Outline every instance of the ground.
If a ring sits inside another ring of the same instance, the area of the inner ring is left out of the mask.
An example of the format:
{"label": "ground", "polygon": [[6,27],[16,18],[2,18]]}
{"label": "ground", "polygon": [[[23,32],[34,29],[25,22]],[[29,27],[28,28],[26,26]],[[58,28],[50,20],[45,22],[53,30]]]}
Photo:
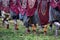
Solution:
{"label": "ground", "polygon": [[32,30],[30,34],[26,34],[25,29],[25,27],[23,26],[21,21],[18,21],[18,24],[19,30],[15,31],[17,30],[14,30],[13,20],[12,23],[10,20],[10,29],[6,29],[6,27],[3,27],[1,24],[1,19],[0,21],[0,40],[60,40],[60,34],[56,39],[55,35],[54,31],[55,32],[53,27],[53,31],[50,31],[48,27],[48,31],[46,36],[43,35],[43,31],[39,32],[38,31],[38,27],[37,30],[37,34],[33,34]]}

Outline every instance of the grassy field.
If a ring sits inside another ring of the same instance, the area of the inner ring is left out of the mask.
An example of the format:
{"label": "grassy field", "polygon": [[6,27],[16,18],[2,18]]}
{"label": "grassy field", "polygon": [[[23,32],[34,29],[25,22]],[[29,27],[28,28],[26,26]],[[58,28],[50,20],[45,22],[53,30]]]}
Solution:
{"label": "grassy field", "polygon": [[[54,34],[54,29],[53,27],[53,31],[50,31],[48,27],[48,30],[47,35],[45,36],[43,35],[43,31],[39,32],[38,31],[38,27],[37,30],[37,34],[33,34],[32,30],[30,34],[26,34],[25,29],[25,28],[22,24],[22,22],[18,21],[19,30],[15,31],[17,30],[14,30],[14,26],[12,21],[10,24],[10,29],[7,29],[1,25],[0,28],[0,40],[60,40],[60,35],[56,38]],[[1,20],[0,22],[1,24]]]}

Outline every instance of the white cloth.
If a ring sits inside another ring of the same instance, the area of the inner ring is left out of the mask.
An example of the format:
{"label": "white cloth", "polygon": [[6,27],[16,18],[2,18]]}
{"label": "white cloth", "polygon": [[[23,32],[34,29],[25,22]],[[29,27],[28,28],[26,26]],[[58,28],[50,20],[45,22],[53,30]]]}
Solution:
{"label": "white cloth", "polygon": [[54,22],[54,23],[56,26],[60,26],[60,23],[58,22]]}

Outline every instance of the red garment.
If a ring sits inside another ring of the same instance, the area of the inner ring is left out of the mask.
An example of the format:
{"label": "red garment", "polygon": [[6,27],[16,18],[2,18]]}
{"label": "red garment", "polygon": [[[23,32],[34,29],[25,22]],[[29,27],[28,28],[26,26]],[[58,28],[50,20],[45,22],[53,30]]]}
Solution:
{"label": "red garment", "polygon": [[17,0],[17,6],[20,12],[21,6],[21,4],[20,0]]}
{"label": "red garment", "polygon": [[40,0],[38,11],[40,22],[42,25],[46,25],[48,23],[49,17],[49,5],[47,0]]}
{"label": "red garment", "polygon": [[51,0],[51,1],[50,5],[54,8],[56,8],[58,6],[57,2],[58,4],[58,0]]}
{"label": "red garment", "polygon": [[58,5],[59,11],[60,9],[60,0],[59,0]]}
{"label": "red garment", "polygon": [[17,4],[19,12],[20,13],[23,15],[24,15],[25,10],[22,6],[22,4],[20,0],[17,0]]}
{"label": "red garment", "polygon": [[33,16],[35,11],[37,8],[37,3],[38,5],[37,0],[36,1],[33,7],[34,8],[30,8],[28,2],[28,0],[27,1],[27,6],[26,15],[29,16]]}
{"label": "red garment", "polygon": [[10,6],[11,10],[17,14],[19,14],[19,10],[18,10],[16,1],[18,0],[15,1],[11,0],[10,1]]}
{"label": "red garment", "polygon": [[9,11],[9,0],[2,0],[2,8],[1,9],[6,12],[8,13]]}
{"label": "red garment", "polygon": [[0,11],[2,6],[2,5],[0,1]]}
{"label": "red garment", "polygon": [[24,14],[26,10],[27,9],[22,8],[21,7],[20,12],[23,16]]}
{"label": "red garment", "polygon": [[7,13],[9,13],[9,9],[10,11],[9,7],[4,7],[1,9]]}
{"label": "red garment", "polygon": [[1,11],[2,1],[1,0],[0,1],[0,9]]}

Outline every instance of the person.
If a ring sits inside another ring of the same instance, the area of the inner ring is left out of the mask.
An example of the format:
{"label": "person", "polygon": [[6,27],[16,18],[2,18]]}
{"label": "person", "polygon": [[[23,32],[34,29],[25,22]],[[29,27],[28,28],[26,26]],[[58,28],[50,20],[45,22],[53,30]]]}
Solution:
{"label": "person", "polygon": [[49,17],[49,0],[40,0],[40,2],[38,6],[38,12],[40,23],[44,29],[44,35],[46,35],[47,31],[47,25],[49,22],[48,23]]}
{"label": "person", "polygon": [[49,9],[50,13],[49,11],[50,16],[51,17],[49,17],[52,24],[50,25],[53,25],[53,23],[56,27],[55,33],[56,37],[58,34],[58,30],[60,25],[59,21],[60,23],[60,7],[59,3],[60,5],[60,0],[51,0],[50,5],[50,11]]}
{"label": "person", "polygon": [[10,13],[12,18],[14,22],[14,23],[15,30],[18,30],[17,19],[17,15],[19,15],[19,11],[17,7],[17,0],[10,0]]}
{"label": "person", "polygon": [[8,20],[9,16],[9,0],[2,0],[2,11],[1,9],[3,20],[3,26],[5,22],[7,29],[9,29],[9,24]]}
{"label": "person", "polygon": [[[23,5],[26,5],[26,3],[24,3],[24,0],[18,0],[17,2],[19,13],[19,18],[22,22],[23,21],[26,9],[27,8]],[[27,0],[25,0],[25,1],[26,1]]]}
{"label": "person", "polygon": [[56,13],[55,9],[57,5],[56,1],[58,0],[50,0],[50,4],[49,13],[49,20],[50,26],[50,30],[52,30],[52,26],[53,22],[55,20],[54,16],[55,18],[55,11]]}
{"label": "person", "polygon": [[37,4],[38,4],[37,0],[27,0],[27,5],[26,12],[26,16],[24,25],[26,26],[26,32],[29,33],[30,31],[29,26],[32,26],[32,29],[35,34],[36,32],[36,23],[34,15],[37,8]]}

